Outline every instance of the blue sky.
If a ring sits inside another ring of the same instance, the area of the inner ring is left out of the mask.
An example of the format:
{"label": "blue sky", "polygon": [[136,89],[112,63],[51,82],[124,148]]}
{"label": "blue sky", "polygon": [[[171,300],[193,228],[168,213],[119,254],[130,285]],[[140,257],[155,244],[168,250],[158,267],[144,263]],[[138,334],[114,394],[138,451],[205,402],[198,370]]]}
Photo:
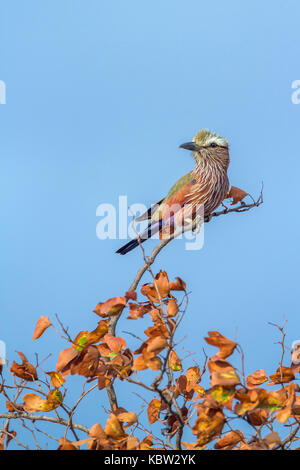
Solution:
{"label": "blue sky", "polygon": [[[264,180],[264,205],[248,213],[221,217],[205,226],[205,247],[199,251],[185,251],[183,240],[172,243],[160,255],[153,270],[166,269],[170,277],[181,276],[191,292],[189,310],[182,327],[183,347],[196,353],[195,360],[203,361],[204,337],[209,330],[217,330],[240,343],[245,351],[247,373],[263,367],[271,375],[281,357],[277,331],[268,322],[283,323],[286,317],[287,346],[299,338],[299,148],[300,105],[292,104],[292,82],[300,78],[298,55],[300,6],[298,1],[187,1],[172,0],[146,2],[128,1],[31,0],[26,2],[2,1],[0,24],[0,77],[7,85],[6,105],[0,105],[1,139],[1,301],[1,339],[6,342],[9,361],[16,359],[16,350],[22,350],[31,361],[37,351],[42,358],[50,351],[54,353],[47,363],[47,371],[54,368],[58,352],[66,346],[51,330],[35,344],[30,340],[38,316],[58,314],[74,335],[80,330],[93,329],[98,319],[91,311],[98,302],[126,292],[142,260],[138,250],[122,257],[114,253],[123,241],[96,238],[96,209],[100,203],[117,204],[119,195],[127,195],[129,205],[137,202],[150,204],[161,198],[178,178],[194,167],[190,154],[177,147],[190,139],[200,128],[206,127],[226,137],[230,142],[231,163],[229,173],[231,183],[257,196]],[[108,407],[104,393],[96,392],[88,405],[82,407],[77,420],[87,425],[106,420],[102,405]],[[117,331],[142,332],[147,322],[131,322],[123,318]],[[134,397],[130,387],[122,384],[121,405],[130,408]],[[80,393],[82,378],[72,378],[74,397]],[[136,345],[130,336],[125,336],[133,349]],[[155,242],[147,242],[149,252]]]}

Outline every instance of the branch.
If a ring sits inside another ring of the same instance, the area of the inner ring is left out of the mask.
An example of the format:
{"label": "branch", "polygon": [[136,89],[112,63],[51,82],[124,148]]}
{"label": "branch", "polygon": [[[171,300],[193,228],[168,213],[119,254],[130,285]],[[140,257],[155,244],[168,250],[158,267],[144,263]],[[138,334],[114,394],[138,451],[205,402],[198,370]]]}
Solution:
{"label": "branch", "polygon": [[[140,281],[144,274],[154,262],[157,256],[160,252],[170,241],[174,239],[178,235],[175,233],[170,236],[170,237],[163,240],[155,247],[145,263],[139,270],[136,275],[128,291],[135,291]],[[231,208],[225,207],[225,209],[217,212],[213,212],[210,216],[204,219],[205,222],[209,222],[212,218],[234,212],[245,212],[250,210],[255,207],[257,207],[263,203],[263,183],[262,186],[261,191],[257,201],[249,194],[247,195],[251,198],[252,202],[248,204],[242,201],[240,203],[238,206]],[[109,334],[115,335],[116,327],[118,321],[122,313],[122,311],[120,314],[115,316],[110,319],[109,330]]]}
{"label": "branch", "polygon": [[[160,242],[153,250],[150,256],[147,259],[139,238],[138,239],[143,255],[145,262],[143,266],[138,271],[128,291],[135,291],[144,274],[147,270],[151,272],[150,267],[154,262],[157,256],[164,247],[172,240],[178,236],[178,232],[175,232]],[[208,222],[213,218],[233,212],[245,212],[255,207],[257,207],[263,203],[263,184],[262,186],[260,194],[256,201],[249,193],[248,195],[251,199],[252,203],[246,204],[245,202],[241,201],[239,205],[230,209],[225,206],[224,210],[212,213],[210,216],[205,218],[203,222]],[[112,382],[106,388],[107,393],[112,411],[118,408],[117,399],[115,391]],[[122,314],[122,310],[119,315],[114,316],[110,318],[108,334],[115,336],[117,323]],[[184,229],[187,230],[195,228],[194,223]],[[183,427],[184,423],[179,419],[179,424]],[[179,434],[183,433],[181,428]]]}
{"label": "branch", "polygon": [[[31,420],[32,422],[39,421],[45,421],[57,424],[60,424],[64,426],[69,426],[69,420],[43,415],[38,415],[22,412],[19,412],[15,413],[4,413],[0,414],[0,419],[4,418],[5,419],[16,419],[23,418]],[[72,421],[72,427],[88,434],[90,429],[80,424],[74,423]]]}
{"label": "branch", "polygon": [[260,206],[264,202],[263,199],[263,182],[262,185],[261,190],[259,196],[256,201],[250,194],[247,194],[250,198],[252,202],[247,204],[243,201],[241,201],[239,205],[235,206],[236,207],[229,208],[223,204],[224,208],[224,210],[219,210],[221,211],[214,212],[209,216],[205,218],[204,222],[209,222],[213,217],[217,217],[221,215],[225,215],[229,213],[235,212],[237,213],[246,212],[252,209],[252,208]]}

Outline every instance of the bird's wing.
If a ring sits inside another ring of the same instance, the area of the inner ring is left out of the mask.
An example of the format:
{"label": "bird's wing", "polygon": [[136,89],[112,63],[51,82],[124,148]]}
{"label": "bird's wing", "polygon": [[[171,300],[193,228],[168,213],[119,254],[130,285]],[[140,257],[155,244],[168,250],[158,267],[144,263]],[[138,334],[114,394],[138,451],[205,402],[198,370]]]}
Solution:
{"label": "bird's wing", "polygon": [[164,198],[163,198],[151,206],[148,210],[139,216],[135,218],[136,223],[137,222],[139,222],[149,219],[147,220],[151,219],[151,217],[153,213],[159,206],[164,200]]}
{"label": "bird's wing", "polygon": [[177,206],[178,208],[183,207],[186,202],[191,191],[192,187],[195,183],[193,172],[190,172],[181,178],[174,184],[165,198],[161,202],[157,209],[153,214],[151,218],[151,222],[154,222],[164,217],[164,213],[167,212],[169,207],[173,206]]}
{"label": "bird's wing", "polygon": [[146,212],[135,218],[135,222],[140,222],[145,220],[149,220],[153,221],[158,220],[157,216],[160,211],[158,210],[160,209],[173,198],[178,199],[180,194],[182,197],[182,189],[184,193],[189,187],[190,189],[190,184],[193,180],[193,176],[192,171],[178,180],[171,188],[167,196],[161,199],[150,207]]}

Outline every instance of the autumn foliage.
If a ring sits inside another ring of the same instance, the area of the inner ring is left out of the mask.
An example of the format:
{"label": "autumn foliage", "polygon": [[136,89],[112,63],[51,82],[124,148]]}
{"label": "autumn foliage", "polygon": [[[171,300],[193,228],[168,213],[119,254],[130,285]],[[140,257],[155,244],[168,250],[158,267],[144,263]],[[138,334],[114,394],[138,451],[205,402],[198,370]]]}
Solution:
{"label": "autumn foliage", "polygon": [[[74,450],[82,448],[93,450],[214,449],[231,449],[254,450],[295,448],[300,424],[300,391],[294,375],[299,372],[298,359],[299,351],[294,351],[290,364],[282,365],[282,358],[270,375],[260,368],[245,376],[244,356],[240,345],[216,331],[209,331],[204,340],[212,353],[210,357],[203,355],[202,363],[198,364],[190,358],[181,358],[178,350],[177,333],[187,312],[188,296],[185,282],[180,278],[170,281],[166,272],[160,271],[151,281],[142,286],[139,293],[135,290],[128,291],[122,296],[115,297],[99,303],[93,311],[100,320],[93,331],[80,331],[73,339],[59,320],[59,331],[46,316],[41,316],[37,322],[33,335],[33,340],[47,334],[46,330],[51,327],[66,340],[66,348],[57,353],[56,370],[46,372],[39,364],[34,366],[23,353],[19,352],[19,362],[13,361],[6,370],[1,368],[1,404],[6,403],[6,410],[1,411],[7,422],[2,430],[0,444],[2,449],[7,448],[13,439],[19,446],[27,447],[21,441],[21,433],[13,428],[16,420],[31,427],[37,441],[35,420],[46,421],[48,416],[52,416],[52,423],[59,423],[63,426],[61,435],[55,436],[59,450]],[[105,422],[96,422],[90,429],[76,421],[76,409],[81,400],[88,400],[90,391],[96,388],[101,402],[101,394],[107,394],[110,404]],[[149,325],[145,330],[138,349],[133,350],[123,337],[112,334],[110,320],[126,314],[134,334],[134,322],[142,318],[146,319]],[[114,388],[117,381],[130,383],[134,390],[146,390],[152,397],[147,403],[145,413],[139,413],[138,409],[124,409],[119,403]],[[86,387],[73,407],[65,406],[66,389],[72,386],[72,375],[80,375]],[[282,334],[282,347],[284,352],[284,329],[278,326]],[[67,417],[62,419],[62,410]]]}

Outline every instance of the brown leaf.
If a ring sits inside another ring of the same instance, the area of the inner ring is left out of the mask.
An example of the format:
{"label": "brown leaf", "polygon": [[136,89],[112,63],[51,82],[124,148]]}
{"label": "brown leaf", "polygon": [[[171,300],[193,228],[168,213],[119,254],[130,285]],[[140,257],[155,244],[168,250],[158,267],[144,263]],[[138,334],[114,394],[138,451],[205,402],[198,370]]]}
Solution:
{"label": "brown leaf", "polygon": [[271,382],[267,384],[272,385],[290,382],[295,379],[295,377],[294,372],[290,369],[292,368],[288,367],[282,366],[277,369],[276,373],[270,376],[270,378]]}
{"label": "brown leaf", "polygon": [[174,350],[172,350],[169,355],[168,362],[169,367],[174,371],[178,371],[182,369],[182,364],[177,354]]}
{"label": "brown leaf", "polygon": [[296,385],[292,383],[288,386],[288,398],[286,402],[284,407],[279,411],[278,411],[276,415],[276,419],[281,423],[284,424],[293,414],[293,407],[295,399],[295,389]]}
{"label": "brown leaf", "polygon": [[151,435],[149,435],[141,441],[139,449],[142,450],[150,450],[153,444]]}
{"label": "brown leaf", "polygon": [[29,393],[24,396],[23,395],[24,403],[23,407],[25,411],[30,412],[41,411],[46,401],[39,396],[33,393]]}
{"label": "brown leaf", "polygon": [[132,370],[140,371],[149,368],[152,370],[160,370],[162,366],[162,362],[161,362],[160,358],[156,357],[150,358],[146,356],[148,355],[143,354],[142,355],[137,357],[134,361],[134,362],[132,366]]}
{"label": "brown leaf", "polygon": [[201,378],[201,373],[199,367],[195,366],[192,367],[191,367],[186,371],[185,375],[187,379],[187,391],[190,391],[194,386],[195,385],[200,382]]}
{"label": "brown leaf", "polygon": [[152,302],[158,302],[168,296],[170,291],[169,282],[167,274],[165,271],[160,271],[155,277],[155,279],[152,285],[148,283],[143,285],[141,289],[141,293],[147,297]]}
{"label": "brown leaf", "polygon": [[167,309],[167,317],[172,317],[176,316],[179,310],[178,307],[176,300],[176,299],[171,298],[168,302]]}
{"label": "brown leaf", "polygon": [[220,359],[224,359],[231,355],[237,345],[237,343],[232,341],[216,331],[212,331],[208,332],[209,337],[204,338],[208,344],[215,346],[219,348],[219,353],[218,351],[217,355]]}
{"label": "brown leaf", "polygon": [[44,332],[51,324],[51,323],[48,317],[46,316],[42,316],[38,319],[32,338],[32,340],[34,340],[40,337],[41,337]]}
{"label": "brown leaf", "polygon": [[136,291],[127,291],[125,294],[126,299],[136,301],[137,297],[137,295]]}
{"label": "brown leaf", "polygon": [[216,385],[206,392],[205,397],[204,404],[210,408],[219,408],[224,405],[228,409],[232,410],[232,405],[235,392],[235,386],[228,387],[224,387],[220,385]]}
{"label": "brown leaf", "polygon": [[94,311],[94,313],[95,313],[103,318],[112,316],[119,315],[126,305],[126,298],[124,297],[118,296],[120,297],[116,297],[110,298],[110,299],[103,303],[99,303],[96,307]]}
{"label": "brown leaf", "polygon": [[267,446],[270,450],[271,449],[276,445],[277,445],[281,444],[281,440],[277,432],[270,432],[263,440],[263,441]]}
{"label": "brown leaf", "polygon": [[117,440],[121,439],[125,437],[125,434],[121,424],[117,417],[112,413],[108,419],[106,423],[105,430],[106,435],[110,437],[115,440]]}
{"label": "brown leaf", "polygon": [[240,416],[250,411],[255,410],[259,406],[265,406],[268,410],[269,406],[269,393],[264,389],[255,388],[257,389],[246,391],[248,390],[242,389],[238,390],[235,394],[235,398],[241,402],[237,403],[235,407],[235,413]]}
{"label": "brown leaf", "polygon": [[123,338],[114,336],[109,334],[106,334],[103,339],[103,341],[107,344],[111,351],[115,352],[113,353],[118,353],[122,351],[126,348],[126,342]]}
{"label": "brown leaf", "polygon": [[169,282],[167,274],[165,271],[160,271],[155,277],[155,281],[160,294],[161,298],[164,298],[168,296],[170,291]]}
{"label": "brown leaf", "polygon": [[232,198],[232,201],[231,205],[232,205],[236,204],[244,199],[247,195],[247,193],[243,190],[237,187],[232,186],[227,196],[227,198]]}
{"label": "brown leaf", "polygon": [[246,416],[247,420],[251,425],[256,426],[260,426],[265,423],[267,422],[268,416],[269,415],[268,410],[262,409],[256,409],[246,413]]}
{"label": "brown leaf", "polygon": [[8,401],[6,401],[6,407],[9,412],[23,411],[23,405],[16,404]]}
{"label": "brown leaf", "polygon": [[215,449],[220,450],[218,449],[226,450],[230,450],[234,448],[244,437],[242,431],[238,430],[234,430],[228,433],[219,440],[218,441],[214,446]]}
{"label": "brown leaf", "polygon": [[239,384],[240,380],[235,370],[229,362],[220,360],[210,360],[208,363],[208,367],[210,371],[211,375],[211,386],[220,385],[226,387],[230,387]]}
{"label": "brown leaf", "polygon": [[22,364],[17,364],[14,360],[10,369],[10,370],[12,374],[17,376],[27,381],[34,381],[38,379],[37,373],[35,367],[31,364],[28,361],[26,357],[22,352],[18,352],[18,353],[22,360]]}
{"label": "brown leaf", "polygon": [[130,315],[126,318],[130,319],[134,319],[143,318],[144,315],[149,312],[152,308],[151,304],[140,304],[128,303],[129,307]]}
{"label": "brown leaf", "polygon": [[118,419],[121,423],[127,423],[131,425],[132,424],[138,421],[138,419],[136,413],[132,412],[122,412],[117,415]]}
{"label": "brown leaf", "polygon": [[225,423],[225,415],[221,411],[212,409],[207,409],[199,407],[198,410],[198,416],[193,427],[193,433],[197,435],[197,445],[201,446],[205,445],[212,440],[218,435],[220,434],[222,430]]}
{"label": "brown leaf", "polygon": [[73,375],[77,374],[86,377],[94,377],[98,368],[100,356],[99,352],[96,346],[90,345],[83,351],[71,362],[70,366],[71,374]]}
{"label": "brown leaf", "polygon": [[176,282],[172,281],[170,284],[170,290],[182,291],[186,291],[186,284],[180,277],[176,277],[177,281]]}
{"label": "brown leaf", "polygon": [[168,344],[165,338],[166,337],[159,336],[155,336],[157,337],[151,338],[149,339],[147,345],[147,354],[152,353],[152,357],[155,356],[161,352],[167,345]]}
{"label": "brown leaf", "polygon": [[89,432],[90,440],[88,440],[87,445],[90,451],[91,450],[108,450],[112,448],[110,438],[108,437],[99,423],[97,423],[91,427]]}
{"label": "brown leaf", "polygon": [[97,328],[90,333],[89,334],[87,340],[87,344],[89,344],[89,345],[97,343],[101,338],[105,336],[105,335],[108,331],[108,320],[101,320],[98,324]]}
{"label": "brown leaf", "polygon": [[267,381],[267,377],[266,372],[262,369],[258,369],[260,370],[257,370],[253,373],[247,376],[247,386],[250,390],[255,388],[263,383]]}
{"label": "brown leaf", "polygon": [[133,436],[129,436],[126,441],[126,450],[136,450],[140,443],[138,438]]}
{"label": "brown leaf", "polygon": [[72,346],[66,349],[65,349],[60,352],[56,366],[56,371],[59,372],[64,370],[71,362],[73,360],[79,355],[78,351],[73,347]]}
{"label": "brown leaf", "polygon": [[138,371],[144,370],[148,368],[147,363],[147,362],[142,354],[141,356],[138,356],[134,361],[132,368],[133,370]]}
{"label": "brown leaf", "polygon": [[145,334],[150,338],[153,338],[159,336],[166,338],[168,338],[170,334],[169,330],[168,329],[164,323],[158,322],[157,324],[150,327],[145,330]]}
{"label": "brown leaf", "polygon": [[70,450],[78,450],[78,449],[72,442],[65,438],[61,438],[59,442],[59,446],[57,450],[65,450],[63,451]]}
{"label": "brown leaf", "polygon": [[156,422],[159,418],[159,416],[161,409],[161,400],[155,398],[153,399],[152,399],[148,406],[147,411],[149,423],[152,424]]}
{"label": "brown leaf", "polygon": [[47,375],[49,375],[51,380],[51,385],[56,388],[58,388],[64,384],[65,382],[65,380],[61,373],[53,371],[49,372],[47,372]]}

